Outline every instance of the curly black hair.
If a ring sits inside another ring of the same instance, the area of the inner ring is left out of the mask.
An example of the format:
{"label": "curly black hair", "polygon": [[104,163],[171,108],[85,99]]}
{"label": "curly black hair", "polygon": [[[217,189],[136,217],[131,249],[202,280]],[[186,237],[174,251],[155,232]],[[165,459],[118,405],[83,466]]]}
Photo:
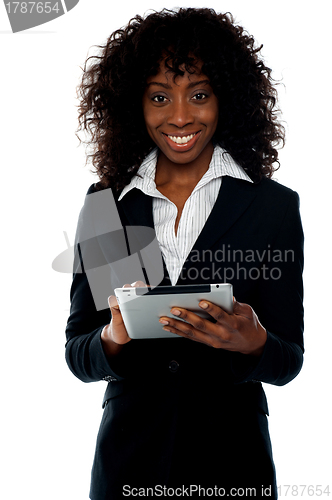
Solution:
{"label": "curly black hair", "polygon": [[[83,130],[91,135],[91,140],[85,141],[93,150],[86,158],[91,160],[99,179],[98,188],[114,187],[118,191],[128,184],[145,157],[156,146],[146,131],[142,108],[142,98],[148,77],[158,73],[161,60],[166,56],[167,67],[177,75],[185,74],[180,68],[192,73],[198,60],[203,62],[202,73],[208,76],[213,90],[219,101],[219,121],[213,140],[226,149],[256,183],[263,177],[272,177],[273,173],[279,166],[277,146],[284,143],[285,129],[278,120],[277,95],[271,71],[257,55],[263,46],[255,47],[255,40],[240,26],[236,25],[231,13],[219,14],[208,8],[181,8],[177,10],[162,9],[143,18],[138,15],[129,21],[127,26],[112,33],[105,45],[97,46],[101,51],[99,55],[87,57],[81,82],[77,89],[79,100],[79,125],[77,132]],[[86,67],[91,58],[94,62]]]}

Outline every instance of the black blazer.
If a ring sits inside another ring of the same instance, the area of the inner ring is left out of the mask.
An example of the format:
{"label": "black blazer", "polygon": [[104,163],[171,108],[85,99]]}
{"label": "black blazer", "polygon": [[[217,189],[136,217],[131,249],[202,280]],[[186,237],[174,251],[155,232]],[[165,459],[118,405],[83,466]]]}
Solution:
{"label": "black blazer", "polygon": [[[106,359],[100,337],[102,329],[110,320],[110,310],[96,311],[85,273],[74,274],[71,292],[71,310],[66,330],[66,360],[71,371],[84,382],[108,380],[103,404],[104,412],[98,436],[90,492],[92,500],[119,499],[133,487],[183,487],[191,485],[225,488],[256,488],[256,497],[265,496],[261,487],[271,488],[272,497],[276,497],[276,481],[267,421],[268,408],[261,382],[277,385],[287,384],[300,372],[303,360],[303,235],[297,193],[269,179],[253,184],[226,176],[223,180],[216,203],[183,268],[177,284],[218,283],[224,279],[232,284],[236,301],[251,305],[267,332],[267,342],[260,358],[213,348],[184,338],[166,339],[132,340],[111,363]],[[123,226],[153,226],[152,199],[135,188],[116,204]],[[160,284],[171,285],[165,265],[164,278]],[[101,252],[107,247],[104,239],[100,241]],[[96,189],[94,184],[87,193],[93,193]]]}

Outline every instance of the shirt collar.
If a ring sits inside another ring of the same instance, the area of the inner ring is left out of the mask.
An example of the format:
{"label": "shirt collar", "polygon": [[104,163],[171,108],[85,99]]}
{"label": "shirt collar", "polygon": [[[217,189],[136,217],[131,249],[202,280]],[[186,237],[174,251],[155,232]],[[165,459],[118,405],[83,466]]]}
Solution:
{"label": "shirt collar", "polygon": [[[225,149],[218,145],[216,145],[210,163],[209,168],[200,181],[199,185],[205,184],[216,177],[229,176],[247,181],[253,183],[252,179],[248,175],[244,170],[232,157]],[[127,186],[122,191],[118,199],[120,201],[128,192],[134,188],[138,188],[145,194],[154,196],[157,191],[155,183],[155,174],[158,155],[158,148],[154,148],[143,161],[138,170]]]}

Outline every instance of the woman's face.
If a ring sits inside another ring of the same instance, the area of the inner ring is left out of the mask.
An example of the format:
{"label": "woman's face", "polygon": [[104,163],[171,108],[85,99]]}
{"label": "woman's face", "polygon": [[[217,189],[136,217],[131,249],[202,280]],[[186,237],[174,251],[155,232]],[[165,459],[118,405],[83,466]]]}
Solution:
{"label": "woman's face", "polygon": [[211,87],[208,77],[200,72],[201,64],[197,64],[197,71],[193,74],[186,73],[182,76],[176,76],[174,82],[174,74],[166,68],[163,62],[157,75],[149,77],[143,97],[143,112],[147,130],[151,138],[161,151],[171,162],[181,164],[189,163],[197,159],[208,148],[212,150],[212,139],[218,123],[218,101]]}

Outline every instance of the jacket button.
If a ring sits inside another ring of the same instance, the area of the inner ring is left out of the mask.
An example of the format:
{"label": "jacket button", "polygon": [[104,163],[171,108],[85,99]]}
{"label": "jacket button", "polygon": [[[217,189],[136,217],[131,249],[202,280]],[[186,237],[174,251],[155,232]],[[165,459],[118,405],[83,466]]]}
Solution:
{"label": "jacket button", "polygon": [[169,368],[170,372],[175,373],[178,371],[179,367],[179,363],[177,361],[173,360],[172,360],[169,365]]}
{"label": "jacket button", "polygon": [[107,382],[117,381],[118,380],[114,377],[110,376],[106,376],[102,378],[104,379],[102,380],[105,380]]}

